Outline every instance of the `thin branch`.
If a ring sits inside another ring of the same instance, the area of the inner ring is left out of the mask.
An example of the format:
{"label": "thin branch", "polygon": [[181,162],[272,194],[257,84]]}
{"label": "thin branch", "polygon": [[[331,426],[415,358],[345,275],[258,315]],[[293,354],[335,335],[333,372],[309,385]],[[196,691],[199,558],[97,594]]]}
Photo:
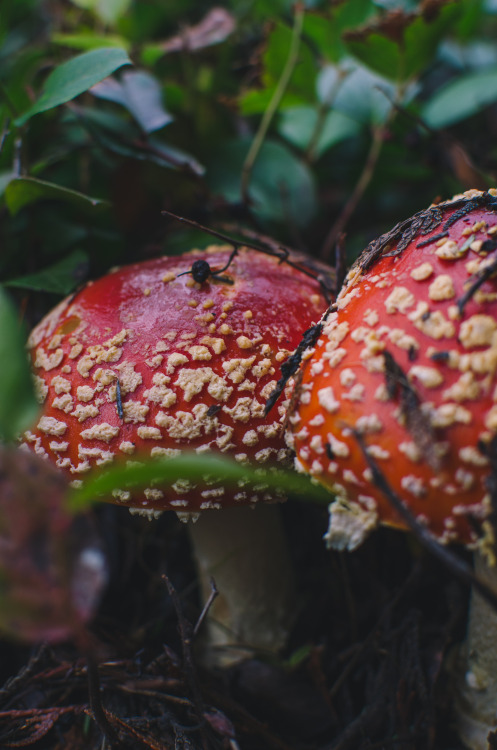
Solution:
{"label": "thin branch", "polygon": [[271,123],[277,111],[297,63],[305,12],[305,7],[303,3],[298,3],[295,8],[295,15],[289,52],[284,68],[275,90],[261,121],[260,125],[249,150],[242,168],[241,187],[242,198],[245,203],[249,203],[248,189],[253,168],[263,144]]}
{"label": "thin branch", "polygon": [[336,96],[345,78],[350,72],[338,69],[337,77],[330,89],[329,93],[321,103],[318,109],[316,123],[304,155],[305,159],[310,163],[314,162],[316,155],[316,150],[326,122],[326,119],[334,102]]}
{"label": "thin branch", "polygon": [[380,125],[373,128],[373,137],[369,152],[364,167],[352,193],[349,198],[342,212],[332,227],[325,240],[321,253],[321,257],[325,259],[329,258],[337,240],[342,233],[356,209],[373,176],[383,145],[386,125]]}
{"label": "thin branch", "polygon": [[193,637],[196,637],[211,607],[219,592],[216,586],[215,580],[211,576],[210,581],[211,590],[207,600],[198,619],[193,631]]}
{"label": "thin branch", "polygon": [[[244,240],[237,240],[232,237],[205,226],[191,219],[180,216],[163,208],[161,214],[170,216],[178,221],[194,227],[211,235],[229,244],[237,250],[242,247],[246,247],[255,250],[271,257],[277,258],[281,263],[285,263],[305,275],[317,281],[320,285],[326,299],[329,299],[330,287],[322,273],[316,272],[299,263],[290,260],[290,251],[283,246],[278,245],[278,249],[271,249],[265,248],[260,245]],[[309,264],[312,269],[312,258],[309,258]]]}
{"label": "thin branch", "polygon": [[98,669],[98,665],[92,653],[88,652],[86,656],[89,699],[91,713],[95,722],[105,738],[111,743],[113,747],[120,748],[124,747],[123,743],[121,742],[117,733],[110,723],[101,702],[100,693],[100,679]]}

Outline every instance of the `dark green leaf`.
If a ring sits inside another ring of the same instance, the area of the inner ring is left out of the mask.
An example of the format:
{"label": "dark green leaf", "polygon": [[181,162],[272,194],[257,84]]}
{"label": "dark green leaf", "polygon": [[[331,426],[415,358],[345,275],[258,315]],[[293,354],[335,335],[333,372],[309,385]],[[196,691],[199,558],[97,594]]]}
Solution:
{"label": "dark green leaf", "polygon": [[107,205],[105,201],[87,196],[81,193],[55,184],[28,177],[11,179],[5,191],[5,197],[7,206],[11,214],[15,215],[25,206],[40,200],[60,200],[72,203],[83,209],[94,208]]}
{"label": "dark green leaf", "polygon": [[460,77],[438,90],[424,108],[422,114],[423,120],[432,128],[443,128],[465,119],[477,113],[493,102],[497,101],[497,67],[469,74]]}
{"label": "dark green leaf", "polygon": [[[292,41],[292,29],[279,22],[269,36],[266,48],[262,56],[263,71],[262,76],[263,87],[247,91],[240,99],[240,106],[244,114],[258,113],[264,111],[272,97],[280,79],[287,60]],[[316,74],[318,69],[310,49],[305,42],[301,41],[297,61],[279,108],[281,110],[288,106],[295,106],[299,104],[315,101],[315,86]]]}
{"label": "dark green leaf", "polygon": [[375,4],[369,0],[348,0],[344,2],[334,3],[331,9],[322,14],[307,14],[304,23],[304,33],[306,37],[311,39],[322,57],[337,63],[346,55],[347,51],[342,38],[343,33],[347,30],[355,28],[361,25],[376,11]]}
{"label": "dark green leaf", "polygon": [[67,295],[82,281],[86,274],[88,266],[88,257],[86,253],[80,250],[76,250],[60,261],[36,273],[26,275],[4,282],[5,286],[25,288],[34,290],[54,293],[62,295]]}
{"label": "dark green leaf", "polygon": [[397,80],[400,74],[402,57],[399,47],[395,42],[377,33],[371,33],[368,37],[363,40],[355,40],[347,42],[347,46],[352,54],[372,70],[389,79]]}
{"label": "dark green leaf", "polygon": [[368,27],[350,31],[345,35],[347,47],[354,56],[365,64],[372,70],[396,82],[407,81],[424,70],[436,54],[439,42],[448,31],[459,16],[459,6],[455,3],[450,2],[437,8],[437,12],[427,16],[420,11],[413,13],[399,11],[373,20]]}
{"label": "dark green leaf", "polygon": [[82,488],[73,492],[69,499],[69,506],[71,510],[77,511],[85,508],[96,501],[110,495],[115,488],[128,488],[148,486],[152,483],[160,483],[167,486],[187,476],[190,481],[204,481],[206,476],[217,477],[226,485],[235,486],[240,479],[256,485],[263,483],[272,489],[278,490],[286,494],[298,495],[306,500],[325,503],[330,501],[329,491],[313,483],[305,476],[294,472],[277,470],[273,471],[269,470],[261,475],[260,467],[242,466],[233,459],[213,454],[204,455],[192,452],[174,458],[154,460],[127,466],[123,464],[107,470],[97,471],[87,478]]}
{"label": "dark green leaf", "polygon": [[30,109],[15,121],[16,126],[21,126],[34,115],[53,108],[61,104],[68,102],[87,90],[123,66],[132,63],[125,50],[113,47],[94,49],[86,52],[63,63],[52,71],[45,82],[43,93]]}
{"label": "dark green leaf", "polygon": [[25,338],[15,310],[5,291],[0,288],[0,360],[2,364],[0,368],[0,438],[5,441],[10,441],[31,425],[35,419],[38,411],[38,405],[35,398],[27,357],[24,345]]}
{"label": "dark green leaf", "polygon": [[[277,142],[268,140],[264,144],[255,163],[249,188],[252,210],[259,219],[287,224],[295,222],[298,226],[305,226],[314,214],[316,207],[316,194],[313,176],[309,168],[292,153],[288,148]],[[242,166],[250,146],[250,141],[246,139],[228,141],[220,150],[211,153],[211,160],[208,165],[207,179],[213,191],[219,193],[230,203],[239,203],[241,199],[240,187]]]}
{"label": "dark green leaf", "polygon": [[421,15],[415,18],[405,29],[402,50],[403,57],[401,75],[404,80],[420,74],[430,63],[436,54],[439,43],[447,34],[459,17],[459,7],[454,3],[441,8],[438,13],[433,19],[427,20]]}
{"label": "dark green leaf", "polygon": [[145,132],[150,133],[162,128],[174,119],[166,110],[163,105],[161,87],[155,77],[143,71],[129,71],[123,74],[120,81],[113,78],[108,78],[92,87],[91,92],[94,96],[121,104],[130,112]]}

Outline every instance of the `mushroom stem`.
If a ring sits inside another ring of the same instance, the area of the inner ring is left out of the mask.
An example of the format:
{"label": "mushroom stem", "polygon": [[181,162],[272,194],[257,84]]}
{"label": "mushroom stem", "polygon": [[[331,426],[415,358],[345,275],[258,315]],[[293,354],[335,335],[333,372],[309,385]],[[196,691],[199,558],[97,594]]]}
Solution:
{"label": "mushroom stem", "polygon": [[228,666],[249,657],[256,651],[278,652],[285,645],[296,609],[294,575],[278,508],[274,505],[259,505],[254,508],[248,507],[227,508],[222,511],[204,511],[196,523],[189,525],[190,535],[198,568],[203,597],[206,601],[211,589],[210,580],[213,576],[219,593],[208,612],[204,658],[208,663],[220,666]]}
{"label": "mushroom stem", "polygon": [[[497,611],[478,593],[473,589],[471,597],[467,636],[464,652],[461,656],[461,664],[463,676],[459,685],[457,700],[456,722],[459,735],[466,746],[472,750],[487,750],[488,746],[487,735],[497,727]],[[490,566],[482,553],[475,552],[474,567],[476,576],[497,592],[497,565]]]}

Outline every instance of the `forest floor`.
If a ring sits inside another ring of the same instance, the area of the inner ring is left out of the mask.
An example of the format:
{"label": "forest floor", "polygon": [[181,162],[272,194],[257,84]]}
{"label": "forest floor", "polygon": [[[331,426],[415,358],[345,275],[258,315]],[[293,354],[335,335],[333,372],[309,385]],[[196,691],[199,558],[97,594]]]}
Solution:
{"label": "forest floor", "polygon": [[464,636],[468,597],[466,589],[404,533],[382,528],[354,553],[329,553],[321,540],[327,524],[327,510],[292,501],[281,507],[299,583],[293,631],[286,651],[278,660],[260,655],[225,670],[207,669],[201,666],[192,632],[201,610],[196,579],[185,527],[171,513],[152,523],[131,516],[121,508],[100,508],[99,520],[110,561],[110,583],[91,629],[93,653],[89,659],[70,644],[29,648],[2,641],[0,645],[0,748],[30,748],[56,750],[131,748],[194,750],[462,750],[451,729],[451,677],[444,665]]}

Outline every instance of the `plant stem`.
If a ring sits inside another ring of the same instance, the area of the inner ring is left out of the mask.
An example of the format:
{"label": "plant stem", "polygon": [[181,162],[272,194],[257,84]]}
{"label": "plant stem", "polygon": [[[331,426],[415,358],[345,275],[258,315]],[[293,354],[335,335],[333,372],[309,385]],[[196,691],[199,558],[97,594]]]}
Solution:
{"label": "plant stem", "polygon": [[244,202],[249,203],[248,189],[253,168],[263,144],[273,118],[277,111],[294,70],[297,63],[305,12],[304,4],[298,3],[295,9],[295,15],[289,52],[283,71],[268,106],[265,111],[259,127],[243,164],[241,180],[241,194]]}
{"label": "plant stem", "polygon": [[376,125],[373,130],[373,138],[367,158],[360,176],[342,212],[332,227],[326,238],[322,249],[321,256],[324,259],[331,257],[335,243],[344,230],[360,201],[372,178],[380,155],[384,140],[385,125]]}

